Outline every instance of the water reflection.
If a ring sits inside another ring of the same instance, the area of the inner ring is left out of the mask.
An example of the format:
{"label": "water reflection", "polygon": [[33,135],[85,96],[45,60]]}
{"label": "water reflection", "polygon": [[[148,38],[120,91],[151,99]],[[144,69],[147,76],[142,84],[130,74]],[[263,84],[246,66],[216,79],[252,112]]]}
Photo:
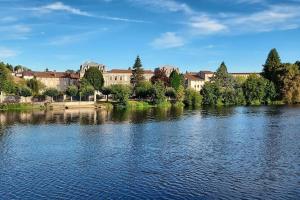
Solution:
{"label": "water reflection", "polygon": [[26,124],[31,124],[35,125],[42,124],[65,124],[78,123],[81,125],[94,125],[108,123],[142,123],[149,120],[170,120],[178,118],[183,115],[184,109],[180,107],[173,107],[168,109],[160,108],[156,108],[144,110],[120,110],[116,109],[110,110],[97,110],[91,109],[69,110],[43,111],[16,112],[0,112],[0,125]]}

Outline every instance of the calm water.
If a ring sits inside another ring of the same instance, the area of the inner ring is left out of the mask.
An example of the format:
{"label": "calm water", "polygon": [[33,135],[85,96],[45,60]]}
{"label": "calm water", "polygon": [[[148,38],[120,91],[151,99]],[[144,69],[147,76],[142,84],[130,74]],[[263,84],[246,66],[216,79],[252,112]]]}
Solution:
{"label": "calm water", "polygon": [[59,112],[7,113],[0,113],[0,199],[300,199],[300,107],[236,107],[238,108],[208,109],[189,111],[180,109],[164,110],[152,110],[141,112],[112,112],[87,110]]}

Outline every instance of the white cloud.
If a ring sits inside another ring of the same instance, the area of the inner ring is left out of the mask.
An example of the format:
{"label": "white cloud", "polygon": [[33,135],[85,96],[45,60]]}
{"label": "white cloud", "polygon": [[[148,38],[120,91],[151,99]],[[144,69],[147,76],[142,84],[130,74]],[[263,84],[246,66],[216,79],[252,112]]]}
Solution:
{"label": "white cloud", "polygon": [[177,33],[171,32],[167,32],[165,33],[164,33],[159,37],[155,39],[154,40],[151,44],[153,47],[161,49],[174,48],[183,46],[185,44],[184,39],[176,34]]}
{"label": "white cloud", "polygon": [[27,39],[30,32],[32,31],[30,26],[22,24],[15,24],[17,25],[12,25],[0,26],[0,40],[15,40],[13,39],[22,40]]}
{"label": "white cloud", "polygon": [[278,30],[295,29],[299,27],[300,21],[299,19],[300,15],[299,10],[300,6],[278,5],[274,5],[276,6],[271,6],[264,10],[248,15],[241,15],[231,18],[226,19],[226,24],[228,24],[233,30],[241,33],[246,32],[261,32]]}
{"label": "white cloud", "polygon": [[8,48],[2,47],[0,47],[0,58],[3,59],[14,57],[18,55],[18,52],[14,50]]}
{"label": "white cloud", "polygon": [[212,34],[225,31],[227,30],[227,26],[221,23],[216,20],[204,15],[202,16],[193,17],[189,20],[191,21],[187,24],[192,28],[192,33],[197,34],[203,35]]}
{"label": "white cloud", "polygon": [[68,5],[66,5],[61,2],[54,2],[54,3],[43,6],[38,8],[41,12],[45,12],[58,11],[64,11],[75,15],[88,16],[93,16],[89,13],[84,11],[79,10],[81,9],[74,8]]}
{"label": "white cloud", "polygon": [[147,6],[151,6],[155,8],[164,9],[170,12],[182,12],[188,14],[193,14],[194,12],[194,11],[190,6],[185,3],[180,3],[176,1],[172,0],[129,0],[132,2]]}

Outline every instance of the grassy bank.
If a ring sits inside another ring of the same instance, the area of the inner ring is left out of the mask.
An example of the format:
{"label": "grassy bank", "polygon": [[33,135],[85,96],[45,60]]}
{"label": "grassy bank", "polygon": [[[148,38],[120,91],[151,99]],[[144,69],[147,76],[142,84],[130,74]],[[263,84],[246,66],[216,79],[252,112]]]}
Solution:
{"label": "grassy bank", "polygon": [[18,110],[18,111],[35,110],[44,110],[45,108],[46,107],[40,104],[21,103],[16,103],[14,104],[0,104],[0,110],[11,111],[9,110],[13,111]]}

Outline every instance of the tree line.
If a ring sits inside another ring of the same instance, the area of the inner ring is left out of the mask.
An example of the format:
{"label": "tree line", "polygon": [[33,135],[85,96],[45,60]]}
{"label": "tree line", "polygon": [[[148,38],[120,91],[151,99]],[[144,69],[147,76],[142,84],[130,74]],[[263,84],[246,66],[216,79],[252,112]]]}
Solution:
{"label": "tree line", "polygon": [[[195,106],[206,105],[250,105],[273,104],[281,103],[294,104],[300,103],[300,62],[290,63],[282,63],[278,53],[276,49],[272,49],[269,53],[260,75],[253,74],[246,77],[233,77],[228,71],[224,61],[214,74],[210,81],[206,82],[200,92],[185,87],[184,75],[175,70],[172,71],[169,77],[164,69],[155,70],[154,74],[150,81],[145,79],[144,75],[144,71],[140,57],[137,57],[132,68],[132,73],[130,81],[131,85],[113,85],[105,88],[103,74],[96,68],[92,67],[88,69],[78,85],[70,85],[64,93],[68,95],[72,98],[77,97],[86,99],[96,91],[100,91],[108,99],[110,95],[119,105],[126,106],[130,98],[135,100],[144,101],[152,104],[161,105],[169,105],[171,101],[177,105]],[[0,63],[0,90],[10,94],[12,93],[21,96],[43,95],[52,97],[56,97],[61,94],[57,89],[51,88],[46,89],[44,85],[35,79],[14,83],[11,73],[13,67],[8,64]],[[39,91],[43,91],[42,95]]]}

